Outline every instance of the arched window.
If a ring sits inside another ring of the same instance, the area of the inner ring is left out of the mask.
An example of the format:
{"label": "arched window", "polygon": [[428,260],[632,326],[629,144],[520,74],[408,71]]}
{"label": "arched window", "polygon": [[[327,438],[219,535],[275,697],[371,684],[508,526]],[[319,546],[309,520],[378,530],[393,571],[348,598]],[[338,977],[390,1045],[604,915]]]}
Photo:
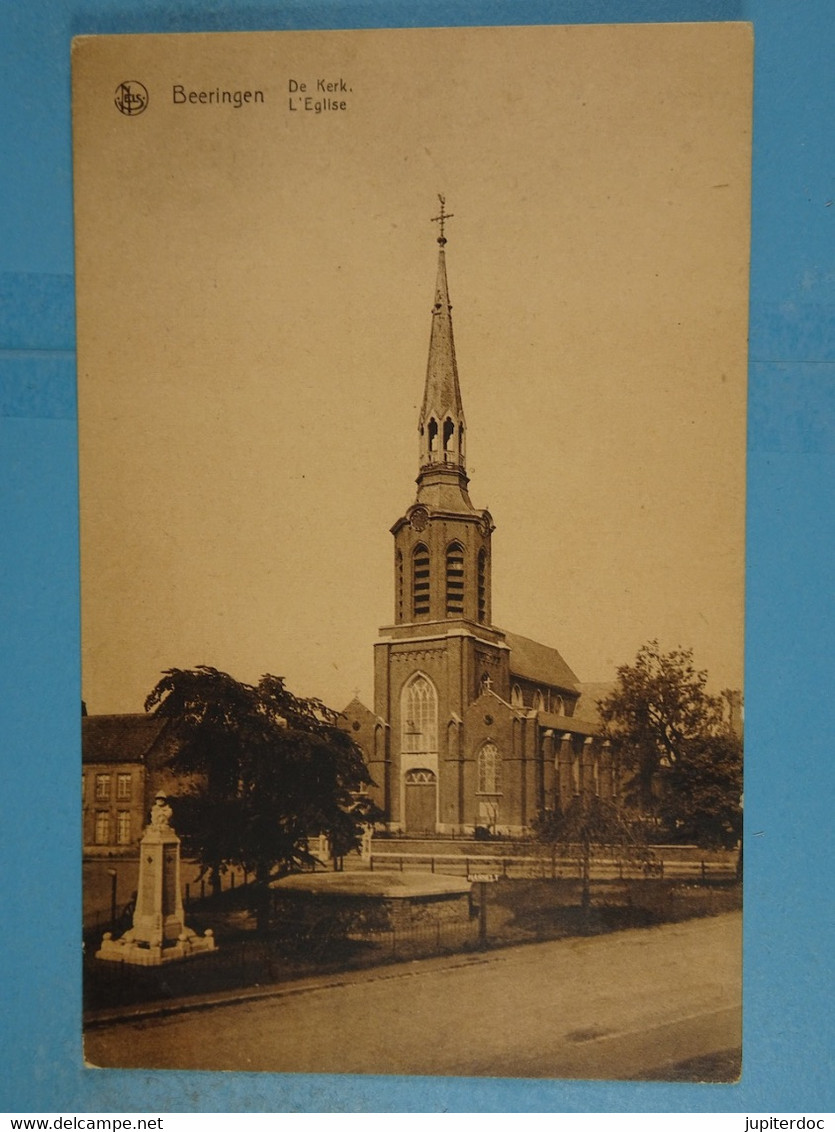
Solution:
{"label": "arched window", "polygon": [[552,701],[552,712],[556,714],[564,714],[564,705],[562,697],[556,694]]}
{"label": "arched window", "polygon": [[428,425],[429,451],[430,457],[437,452],[438,443],[438,426],[437,421],[433,418],[431,418]]}
{"label": "arched window", "polygon": [[437,695],[433,683],[424,675],[418,672],[404,687],[401,706],[402,730],[402,749],[404,753],[419,754],[433,754],[437,752]]}
{"label": "arched window", "polygon": [[479,552],[477,562],[477,611],[478,621],[483,624],[486,620],[486,551],[482,548]]}
{"label": "arched window", "polygon": [[451,442],[454,440],[455,426],[449,417],[444,420],[442,437],[444,458],[447,459],[450,453],[452,446]]}
{"label": "arched window", "polygon": [[396,620],[401,623],[404,619],[404,582],[403,559],[402,551],[398,550],[396,556]]}
{"label": "arched window", "polygon": [[430,565],[429,552],[426,546],[419,543],[414,549],[413,558],[413,614],[415,618],[428,615],[430,607]]}
{"label": "arched window", "polygon": [[448,547],[446,557],[446,617],[463,617],[464,597],[464,552],[462,547],[459,543],[455,542]]}
{"label": "arched window", "polygon": [[502,793],[501,774],[501,757],[495,743],[488,741],[483,745],[478,754],[477,769],[477,793],[482,794],[488,794],[497,795]]}
{"label": "arched window", "polygon": [[545,702],[541,690],[536,690],[533,699],[533,708],[538,711],[545,711]]}
{"label": "arched window", "polygon": [[575,749],[572,755],[571,772],[572,788],[575,796],[580,794],[581,790],[581,758]]}
{"label": "arched window", "polygon": [[517,684],[513,684],[511,691],[511,705],[515,707],[520,707],[524,706],[524,702],[522,692],[520,686]]}

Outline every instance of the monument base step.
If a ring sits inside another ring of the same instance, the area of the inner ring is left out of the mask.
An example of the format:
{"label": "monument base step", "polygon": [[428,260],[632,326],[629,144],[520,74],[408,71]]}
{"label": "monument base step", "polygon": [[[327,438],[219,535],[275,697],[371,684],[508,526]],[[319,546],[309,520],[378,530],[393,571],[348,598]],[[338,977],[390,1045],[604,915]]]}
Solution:
{"label": "monument base step", "polygon": [[210,929],[201,937],[190,929],[186,929],[176,942],[154,946],[145,945],[131,938],[132,931],[114,941],[110,933],[104,933],[100,949],[95,953],[95,958],[111,962],[118,962],[141,966],[158,966],[169,962],[186,960],[215,950],[216,946],[213,934]]}

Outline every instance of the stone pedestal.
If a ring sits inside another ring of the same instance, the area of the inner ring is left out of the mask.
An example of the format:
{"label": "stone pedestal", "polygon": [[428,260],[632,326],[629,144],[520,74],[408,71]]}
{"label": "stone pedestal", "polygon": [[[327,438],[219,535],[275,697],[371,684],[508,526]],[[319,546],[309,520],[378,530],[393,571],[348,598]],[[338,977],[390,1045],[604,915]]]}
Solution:
{"label": "stone pedestal", "polygon": [[145,966],[156,965],[213,950],[216,944],[210,929],[202,938],[186,926],[180,882],[180,840],[168,823],[170,809],[166,806],[155,805],[151,823],[147,826],[140,845],[140,862],[136,904],[131,930],[115,941],[110,933],[105,933],[96,958]]}

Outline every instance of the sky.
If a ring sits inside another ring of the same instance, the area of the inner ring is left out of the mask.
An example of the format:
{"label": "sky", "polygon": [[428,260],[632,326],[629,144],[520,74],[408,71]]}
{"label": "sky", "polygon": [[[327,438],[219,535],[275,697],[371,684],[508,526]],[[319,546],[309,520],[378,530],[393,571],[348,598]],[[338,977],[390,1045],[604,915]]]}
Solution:
{"label": "sky", "polygon": [[[74,132],[81,493],[83,694],[91,713],[138,711],[164,668],[210,664],[248,682],[267,672],[284,676],[292,690],[342,708],[355,694],[372,704],[372,643],[393,617],[393,523],[414,500],[421,404],[436,270],[438,192],[446,196],[448,274],[467,435],[471,499],[493,514],[493,614],[496,625],[557,647],[582,681],[605,681],[648,640],[691,648],[716,689],[742,685],[746,341],[750,166],[751,40],[745,24],[648,25],[122,37],[83,40],[74,53]],[[260,90],[264,98],[242,106],[173,101],[175,84],[187,91]],[[132,74],[150,93],[145,113],[123,116],[113,104],[117,86]],[[304,110],[303,94],[345,103],[345,109]]]}

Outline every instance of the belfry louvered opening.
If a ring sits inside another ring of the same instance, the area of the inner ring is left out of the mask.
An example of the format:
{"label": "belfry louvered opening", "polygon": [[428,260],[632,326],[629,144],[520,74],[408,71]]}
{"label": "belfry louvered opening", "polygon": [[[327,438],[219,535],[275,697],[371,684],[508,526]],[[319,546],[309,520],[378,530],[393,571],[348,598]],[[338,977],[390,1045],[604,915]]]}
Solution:
{"label": "belfry louvered opening", "polygon": [[486,620],[486,553],[483,548],[479,552],[477,562],[477,607],[478,621],[483,624]]}
{"label": "belfry louvered opening", "polygon": [[415,548],[413,556],[413,614],[415,618],[428,615],[430,608],[430,563],[429,552],[426,546],[419,543]]}
{"label": "belfry louvered opening", "polygon": [[454,542],[448,547],[446,557],[446,616],[451,617],[458,617],[463,616],[464,606],[464,550],[460,543]]}

